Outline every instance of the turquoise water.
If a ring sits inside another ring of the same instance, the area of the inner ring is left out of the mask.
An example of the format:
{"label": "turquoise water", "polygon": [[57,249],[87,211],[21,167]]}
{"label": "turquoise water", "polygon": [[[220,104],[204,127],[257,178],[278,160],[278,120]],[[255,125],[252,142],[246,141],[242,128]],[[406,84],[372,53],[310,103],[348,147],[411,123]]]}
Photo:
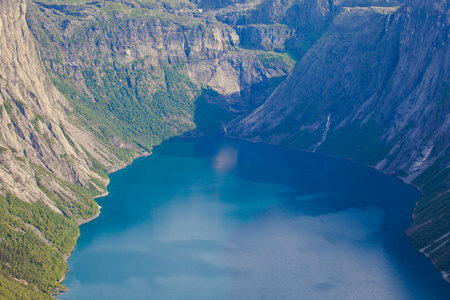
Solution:
{"label": "turquoise water", "polygon": [[418,191],[395,178],[366,167],[343,160],[266,145],[215,137],[194,139],[180,139],[165,143],[156,149],[153,155],[136,160],[132,165],[111,175],[110,194],[97,202],[103,207],[100,217],[82,226],[77,246],[69,261],[69,272],[64,283],[71,290],[58,297],[64,299],[446,299],[450,292],[449,286],[426,258],[411,247],[404,231],[411,222],[411,214],[419,195]]}

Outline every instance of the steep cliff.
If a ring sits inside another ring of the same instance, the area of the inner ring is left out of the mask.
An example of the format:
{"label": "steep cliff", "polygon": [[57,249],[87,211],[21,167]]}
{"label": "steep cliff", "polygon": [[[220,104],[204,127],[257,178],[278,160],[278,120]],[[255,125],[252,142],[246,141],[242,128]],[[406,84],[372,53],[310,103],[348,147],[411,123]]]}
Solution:
{"label": "steep cliff", "polygon": [[[425,195],[416,208],[414,223],[408,231],[415,246],[432,259],[446,277],[450,269],[450,199],[449,112],[450,86],[448,60],[449,5],[443,0],[421,1],[411,0],[401,7],[392,1],[374,0],[190,0],[100,0],[96,1],[18,0],[0,0],[0,298],[47,298],[48,294],[64,288],[57,282],[67,269],[64,259],[72,250],[78,233],[77,223],[96,215],[99,210],[92,197],[105,191],[108,172],[122,166],[134,156],[170,137],[179,135],[214,134],[224,130],[240,137],[347,157],[375,166],[386,173],[398,175],[419,186]],[[286,52],[302,59],[291,73],[295,61]]]}
{"label": "steep cliff", "polygon": [[72,109],[67,101],[53,86],[50,81],[36,50],[36,45],[25,21],[26,2],[16,3],[4,0],[2,4],[1,32],[0,73],[1,134],[0,141],[2,149],[1,154],[2,161],[1,176],[3,193],[12,192],[21,199],[31,202],[42,201],[56,211],[61,213],[61,209],[38,188],[35,176],[36,168],[43,169],[55,176],[69,183],[77,183],[85,186],[89,180],[89,176],[99,176],[90,170],[93,164],[89,162],[88,155],[92,156],[106,165],[111,165],[117,163],[117,159],[113,156],[108,155],[106,148],[100,144],[87,132],[74,127],[68,117]]}
{"label": "steep cliff", "polygon": [[263,82],[270,83],[271,78],[284,76],[293,68],[293,62],[278,54],[271,54],[271,60],[260,59],[268,56],[264,53],[239,49],[239,39],[234,29],[217,21],[213,14],[198,11],[197,6],[185,1],[102,1],[89,3],[82,1],[75,4],[59,4],[54,1],[33,1],[27,15],[28,22],[41,47],[46,66],[51,73],[55,83],[73,103],[79,115],[88,118],[88,127],[99,128],[101,135],[118,138],[147,149],[169,137],[181,134],[195,129],[196,100],[202,98],[203,90],[211,88],[223,95],[220,105],[237,112],[245,111],[246,101],[242,100],[241,92],[250,91],[252,85]]}
{"label": "steep cliff", "polygon": [[[342,7],[342,0],[260,0],[254,1],[248,0],[241,3],[239,3],[222,8],[216,12],[217,19],[235,28],[241,43],[245,48],[267,50],[281,52],[287,51],[292,55],[298,58],[302,57],[312,45],[323,33],[328,27],[335,15],[337,15]],[[363,0],[358,0],[350,4],[352,6],[360,5]]]}
{"label": "steep cliff", "polygon": [[186,1],[75,1],[71,4],[49,1],[1,0],[0,5],[0,281],[0,298],[41,299],[64,288],[58,281],[68,269],[65,260],[73,249],[79,231],[77,224],[98,214],[99,210],[92,197],[105,192],[108,172],[121,167],[131,158],[167,138],[190,131],[215,133],[221,130],[221,121],[233,118],[229,110],[241,113],[256,105],[244,100],[254,95],[252,87],[256,84],[266,93],[259,92],[260,102],[281,80],[271,80],[284,76],[293,68],[293,62],[288,57],[273,53],[238,49],[239,41],[234,29],[215,20],[214,16],[199,12],[196,6]]}
{"label": "steep cliff", "polygon": [[193,3],[198,4],[198,7],[202,9],[216,9],[226,7],[232,4],[246,2],[246,0],[188,0]]}
{"label": "steep cliff", "polygon": [[8,298],[37,299],[62,288],[58,281],[67,270],[63,257],[68,255],[74,247],[78,232],[77,222],[94,216],[99,210],[92,197],[104,192],[107,181],[106,172],[121,165],[121,161],[104,145],[91,134],[81,127],[74,125],[80,122],[71,115],[72,107],[51,83],[38,52],[34,38],[29,29],[25,17],[28,3],[24,0],[0,0],[0,282],[0,298]]}
{"label": "steep cliff", "polygon": [[415,246],[431,258],[446,277],[450,268],[450,248],[449,244],[450,220],[450,181],[448,148],[450,136],[450,109],[448,99],[449,57],[448,31],[450,27],[447,1],[413,2],[398,8],[363,7],[345,8],[334,20],[329,29],[303,58],[286,80],[274,92],[267,101],[242,121],[234,130],[240,137],[259,140],[351,158],[372,165],[385,172],[403,177],[408,182],[414,182],[422,188],[424,197],[417,206],[414,223],[408,232]]}

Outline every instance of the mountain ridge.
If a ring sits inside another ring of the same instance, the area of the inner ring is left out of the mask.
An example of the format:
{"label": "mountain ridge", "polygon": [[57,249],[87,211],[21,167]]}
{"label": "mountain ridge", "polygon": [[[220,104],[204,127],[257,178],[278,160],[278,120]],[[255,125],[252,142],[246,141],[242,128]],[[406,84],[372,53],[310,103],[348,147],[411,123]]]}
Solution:
{"label": "mountain ridge", "polygon": [[[427,209],[420,202],[416,210],[414,224],[408,232],[417,248],[422,250],[442,269],[445,264],[444,278],[448,276],[449,252],[441,247],[450,228],[448,222],[449,203],[448,192],[450,188],[448,170],[450,161],[448,156],[449,134],[449,108],[447,103],[448,55],[448,4],[444,1],[434,1],[434,3],[406,5],[396,8],[344,8],[344,12],[337,16],[327,32],[319,39],[282,84],[274,92],[266,102],[239,123],[234,130],[237,136],[351,158],[373,166],[387,173],[402,177],[405,181],[415,183],[424,191]],[[435,185],[436,178],[424,171],[439,168],[441,188],[432,193],[426,185]],[[434,232],[434,238],[425,238],[426,232]],[[436,196],[434,204],[430,193]],[[435,240],[441,241],[440,245],[435,245]]]}
{"label": "mountain ridge", "polygon": [[[341,1],[309,0],[140,1],[126,0],[73,1],[69,4],[54,0],[30,1],[0,0],[0,109],[1,113],[0,160],[0,206],[2,210],[0,246],[0,279],[8,288],[0,287],[0,295],[12,298],[43,298],[64,288],[58,281],[67,269],[63,257],[71,252],[78,234],[77,221],[89,219],[99,213],[93,197],[105,192],[108,172],[124,166],[134,157],[150,152],[152,147],[171,137],[226,133],[232,136],[340,156],[371,165],[389,174],[394,174],[421,188],[424,196],[417,205],[413,223],[407,232],[416,248],[429,257],[447,280],[450,268],[450,208],[449,104],[450,95],[448,57],[449,4],[445,0],[396,2],[368,0]],[[12,256],[8,255],[25,246],[41,251],[42,260],[19,268],[17,262],[24,261],[34,253]],[[48,222],[48,226],[34,217],[38,215]]]}

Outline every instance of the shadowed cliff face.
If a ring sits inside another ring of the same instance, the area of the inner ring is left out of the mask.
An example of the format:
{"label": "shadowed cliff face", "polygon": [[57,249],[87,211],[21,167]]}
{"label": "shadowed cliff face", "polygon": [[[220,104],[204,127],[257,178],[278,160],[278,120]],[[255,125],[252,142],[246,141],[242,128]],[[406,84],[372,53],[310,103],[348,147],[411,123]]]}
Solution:
{"label": "shadowed cliff face", "polygon": [[247,103],[243,98],[254,84],[269,83],[272,78],[284,76],[293,68],[293,60],[280,54],[239,49],[239,38],[234,29],[216,20],[213,13],[199,12],[196,5],[183,1],[129,1],[125,2],[101,1],[96,5],[82,2],[71,5],[47,4],[35,0],[27,12],[27,20],[40,45],[45,63],[58,87],[71,101],[77,109],[77,113],[86,117],[86,110],[90,116],[87,126],[93,128],[100,127],[101,134],[109,140],[113,137],[130,142],[137,146],[148,149],[166,139],[195,129],[194,116],[196,101],[202,94],[201,89],[213,89],[223,96],[220,105],[238,114],[248,110]]}
{"label": "shadowed cliff face", "polygon": [[[450,141],[449,70],[449,56],[448,31],[450,27],[447,1],[430,1],[426,3],[413,1],[399,8],[345,8],[334,20],[329,29],[304,57],[287,79],[275,91],[266,102],[239,123],[234,132],[242,137],[347,157],[373,165],[387,173],[400,175],[408,181],[414,181],[424,189],[425,196],[416,211],[416,220],[410,232],[415,246],[424,250],[441,269],[449,270],[450,252],[447,242],[450,229],[450,208],[448,192],[450,187],[448,146]],[[439,173],[439,178],[430,174],[427,169]]]}
{"label": "shadowed cliff face", "polygon": [[[0,213],[11,219],[0,220],[3,232],[17,227],[35,237],[36,242],[27,249],[46,249],[59,264],[58,274],[39,283],[31,272],[12,273],[11,277],[37,284],[39,290],[52,291],[61,287],[56,282],[66,269],[61,254],[68,255],[75,241],[77,230],[74,220],[90,218],[99,210],[91,198],[105,189],[106,173],[121,166],[134,155],[168,138],[194,130],[194,134],[220,132],[223,121],[239,116],[248,117],[230,122],[227,129],[237,136],[347,157],[370,164],[387,173],[399,175],[421,187],[425,195],[416,208],[414,223],[408,232],[415,246],[431,258],[445,276],[450,269],[450,217],[449,118],[450,88],[448,33],[450,27],[447,2],[443,0],[422,1],[410,0],[402,7],[370,7],[375,1],[377,5],[392,6],[392,2],[369,0],[337,1],[314,0],[134,1],[75,1],[70,4],[51,1],[0,0],[0,201],[8,200],[8,206],[18,198],[35,204],[52,217],[52,230],[45,230],[44,219],[32,224],[23,216]],[[292,72],[293,60],[285,53],[274,52],[288,50],[302,59]],[[17,252],[3,247],[13,242],[0,244],[1,253]],[[11,263],[0,260],[3,271]],[[57,227],[56,219],[67,225]],[[30,261],[26,255],[20,261]]]}

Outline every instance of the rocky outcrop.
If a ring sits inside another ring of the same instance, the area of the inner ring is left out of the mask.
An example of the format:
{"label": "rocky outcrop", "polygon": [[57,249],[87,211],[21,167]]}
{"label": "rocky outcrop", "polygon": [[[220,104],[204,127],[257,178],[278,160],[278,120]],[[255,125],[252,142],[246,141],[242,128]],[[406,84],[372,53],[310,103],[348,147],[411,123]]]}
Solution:
{"label": "rocky outcrop", "polygon": [[328,26],[341,7],[341,1],[315,0],[263,0],[259,1],[246,1],[245,3],[224,8],[217,12],[217,18],[222,22],[229,24],[236,29],[243,46],[252,49],[256,49],[283,51],[286,49],[300,57],[302,56]]}
{"label": "rocky outcrop", "polygon": [[[448,145],[450,141],[450,108],[448,104],[449,53],[448,32],[450,27],[447,2],[438,0],[425,3],[413,2],[399,8],[379,8],[374,7],[346,8],[335,18],[330,28],[303,58],[285,82],[280,85],[267,101],[241,122],[235,131],[239,136],[352,158],[370,164],[387,173],[402,176],[408,182],[414,181],[424,189],[426,206],[419,203],[413,228],[409,233],[416,247],[429,254],[439,268],[448,272],[450,268],[448,239],[450,212],[448,192],[450,188]],[[429,189],[429,185],[435,186],[433,192]],[[441,181],[436,183],[438,173]],[[435,171],[423,173],[427,169]]]}
{"label": "rocky outcrop", "polygon": [[226,7],[232,4],[237,3],[242,3],[246,1],[247,0],[189,0],[192,2],[196,4],[198,4],[199,9],[216,9]]}
{"label": "rocky outcrop", "polygon": [[[236,116],[245,117],[228,123],[228,132],[240,137],[347,157],[375,166],[386,173],[398,175],[422,188],[424,197],[417,206],[414,223],[408,231],[415,246],[432,259],[445,276],[450,270],[450,199],[449,110],[450,88],[448,32],[450,27],[447,2],[443,0],[408,0],[406,5],[399,7],[391,1],[371,0],[236,0],[148,1],[120,0],[67,3],[51,1],[0,0],[0,194],[14,200],[12,194],[29,203],[43,203],[57,214],[72,220],[89,219],[99,211],[91,197],[104,191],[107,171],[120,167],[143,148],[147,149],[167,138],[194,130],[198,119],[196,103],[202,101],[203,114],[208,113],[208,105],[225,107]],[[25,223],[22,231],[32,228],[50,249],[55,241],[40,232],[38,226]],[[302,58],[296,68],[285,78],[293,67],[293,60],[284,53],[286,49]],[[216,120],[215,131],[222,128],[221,120]],[[69,254],[61,248],[48,250]]]}
{"label": "rocky outcrop", "polygon": [[[45,185],[61,192],[69,198],[76,198],[73,192],[50,178],[50,174],[65,182],[83,185],[87,185],[91,176],[100,177],[90,170],[92,164],[88,158],[88,154],[108,166],[118,163],[117,159],[89,133],[74,126],[68,117],[72,109],[68,102],[55,88],[48,77],[38,54],[34,38],[28,28],[25,16],[27,9],[27,1],[17,1],[2,0],[0,24],[0,113],[1,118],[0,143],[1,150],[0,183],[2,194],[11,193],[28,202],[42,202],[58,212],[65,209],[60,207],[43,192],[39,185]],[[70,209],[65,212],[71,214]]]}
{"label": "rocky outcrop", "polygon": [[0,236],[0,265],[1,297],[12,299],[49,299],[49,294],[64,290],[59,280],[68,269],[64,260],[74,248],[78,232],[77,223],[97,215],[99,211],[93,197],[104,192],[107,181],[106,173],[125,164],[124,159],[119,159],[112,152],[113,146],[102,143],[97,136],[82,126],[80,120],[73,114],[74,108],[54,86],[49,77],[39,53],[36,41],[28,27],[26,16],[28,2],[24,0],[0,0]]}
{"label": "rocky outcrop", "polygon": [[[197,11],[197,6],[188,3],[181,6],[171,1],[160,1],[151,5],[134,1],[115,3],[106,0],[102,5],[74,4],[62,9],[35,1],[28,11],[27,20],[41,47],[45,63],[55,79],[63,82],[57,83],[59,87],[85,117],[87,109],[92,117],[86,125],[94,130],[101,124],[102,135],[118,137],[146,150],[168,138],[195,130],[195,102],[203,89],[212,88],[222,95],[221,105],[236,113],[249,110],[241,94],[250,90],[253,85],[268,82],[271,78],[284,76],[293,68],[293,61],[286,61],[285,57],[272,55],[270,60],[260,58],[260,52],[240,49],[238,36],[233,28],[216,20],[213,13]],[[75,11],[80,15],[74,16],[69,11]],[[77,96],[70,89],[75,87]],[[176,99],[172,105],[170,99]]]}
{"label": "rocky outcrop", "polygon": [[[86,19],[79,20],[68,15],[62,15],[56,9],[36,3],[28,17],[31,28],[44,47],[44,55],[49,68],[60,74],[59,68],[73,75],[82,87],[82,71],[90,67],[97,61],[96,69],[108,68],[107,64],[116,61],[127,64],[139,61],[143,67],[161,68],[165,65],[180,65],[180,71],[201,84],[208,85],[226,95],[237,93],[245,87],[266,78],[285,75],[290,69],[271,69],[260,62],[255,54],[239,51],[239,38],[234,29],[217,21],[211,15],[198,12],[194,7],[173,11],[163,6],[147,7],[136,2],[132,1],[134,6],[121,5],[115,13],[109,14],[95,7],[83,6]],[[48,29],[55,33],[62,44],[52,43],[50,47],[45,47],[45,33]],[[233,69],[240,68],[246,73],[254,73],[249,77],[242,77]],[[156,88],[163,83],[153,78],[147,84]],[[63,56],[59,62],[54,62],[56,54]],[[229,69],[226,79],[221,73]],[[72,43],[78,38],[80,43]],[[142,15],[137,15],[137,9]],[[89,25],[85,24],[89,19]]]}
{"label": "rocky outcrop", "polygon": [[260,24],[254,24],[250,25],[242,26],[237,26],[237,34],[239,35],[242,45],[248,48],[259,48],[266,51],[283,51],[286,42],[292,35],[292,30],[281,24],[272,25]]}

